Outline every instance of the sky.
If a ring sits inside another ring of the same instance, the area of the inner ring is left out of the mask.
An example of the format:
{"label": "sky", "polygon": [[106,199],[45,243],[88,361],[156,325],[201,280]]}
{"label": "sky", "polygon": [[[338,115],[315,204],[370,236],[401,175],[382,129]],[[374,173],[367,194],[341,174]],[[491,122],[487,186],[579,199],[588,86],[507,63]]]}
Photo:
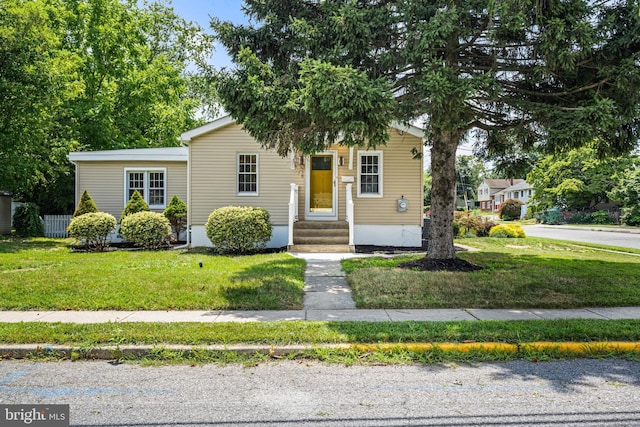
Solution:
{"label": "sky", "polygon": [[[242,10],[243,0],[172,0],[171,5],[178,15],[182,16],[186,20],[197,22],[207,32],[212,32],[209,25],[211,17],[217,17],[224,21],[230,21],[237,24],[247,23],[248,19],[244,14]],[[223,46],[216,44],[210,63],[217,68],[226,67],[230,67],[232,63]],[[471,155],[473,151],[470,143],[464,143],[458,148],[457,155]],[[425,156],[429,158],[429,150],[425,148]],[[429,162],[425,162],[426,167]]]}
{"label": "sky", "polygon": [[[178,15],[189,21],[197,22],[206,32],[211,33],[212,31],[209,24],[211,17],[217,17],[224,21],[230,21],[237,24],[249,22],[241,9],[243,4],[242,0],[172,0],[171,5]],[[210,62],[215,68],[228,67],[232,64],[222,45],[216,44],[215,49]]]}

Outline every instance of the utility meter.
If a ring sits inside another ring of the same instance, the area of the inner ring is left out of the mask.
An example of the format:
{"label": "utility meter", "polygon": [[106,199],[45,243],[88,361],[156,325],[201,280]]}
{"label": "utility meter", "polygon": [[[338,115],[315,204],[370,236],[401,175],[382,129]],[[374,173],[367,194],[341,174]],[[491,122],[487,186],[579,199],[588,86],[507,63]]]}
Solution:
{"label": "utility meter", "polygon": [[408,204],[407,200],[406,200],[403,195],[401,198],[397,200],[397,211],[400,212],[406,212]]}

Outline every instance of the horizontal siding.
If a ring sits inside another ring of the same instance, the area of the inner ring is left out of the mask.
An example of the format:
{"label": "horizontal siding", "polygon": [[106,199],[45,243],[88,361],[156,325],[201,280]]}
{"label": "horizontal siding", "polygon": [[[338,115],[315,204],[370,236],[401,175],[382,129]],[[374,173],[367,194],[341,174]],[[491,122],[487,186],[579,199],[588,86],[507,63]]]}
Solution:
{"label": "horizontal siding", "polygon": [[[423,211],[423,165],[422,158],[413,159],[412,149],[416,149],[421,153],[423,145],[420,139],[408,134],[401,135],[394,129],[390,129],[390,140],[385,147],[378,147],[378,150],[383,151],[383,198],[357,197],[357,149],[354,155],[354,173],[355,179],[353,192],[354,196],[354,214],[356,224],[414,225],[422,225]],[[408,208],[406,212],[397,212],[397,200],[403,196],[408,202]]]}
{"label": "horizontal siding", "polygon": [[[292,171],[290,158],[282,158],[273,151],[262,149],[259,144],[238,125],[233,124],[196,138],[190,142],[190,166],[191,186],[190,225],[203,225],[212,211],[220,207],[232,205],[263,207],[270,212],[272,223],[278,225],[287,224],[290,183],[299,184],[299,217],[304,220],[305,204],[305,165],[299,165]],[[378,149],[383,150],[383,198],[357,198],[357,150],[354,150],[353,169],[349,169],[349,147],[332,146],[344,160],[343,166],[338,166],[338,218],[343,221],[346,216],[346,183],[341,181],[344,176],[354,176],[353,189],[356,224],[422,225],[422,159],[413,159],[412,149],[422,150],[422,143],[420,139],[407,134],[401,135],[392,128],[389,144]],[[259,196],[238,196],[236,192],[237,178],[237,153],[259,153]],[[406,213],[397,213],[396,202],[403,194],[410,204]]]}
{"label": "horizontal siding", "polygon": [[[291,183],[302,184],[303,180],[299,172],[290,168],[290,159],[280,157],[275,151],[262,149],[254,139],[237,125],[233,124],[192,140],[190,144],[191,192],[190,221],[191,225],[204,225],[213,210],[226,206],[248,206],[261,207],[269,211],[272,223],[276,225],[288,223],[288,207]],[[237,194],[237,157],[238,153],[259,154],[258,167],[258,196],[241,196]]]}
{"label": "horizontal siding", "polygon": [[167,204],[173,195],[178,195],[183,201],[187,202],[187,167],[186,162],[128,162],[124,161],[110,162],[89,161],[91,162],[77,162],[77,175],[76,179],[77,185],[76,204],[84,190],[88,191],[100,211],[112,214],[118,221],[124,207],[124,168],[138,168],[143,169],[166,168],[166,175],[167,189],[165,197]]}

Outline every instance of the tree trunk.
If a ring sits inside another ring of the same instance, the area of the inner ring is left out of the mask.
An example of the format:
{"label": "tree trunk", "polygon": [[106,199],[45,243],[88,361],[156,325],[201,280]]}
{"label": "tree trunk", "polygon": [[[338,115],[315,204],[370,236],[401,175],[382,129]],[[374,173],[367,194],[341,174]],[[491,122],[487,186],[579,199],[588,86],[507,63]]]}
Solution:
{"label": "tree trunk", "polygon": [[453,242],[454,237],[453,224],[455,206],[456,182],[455,161],[457,148],[461,135],[457,132],[434,130],[431,157],[432,188],[431,193],[431,219],[428,238],[428,248],[426,256],[429,259],[455,259],[456,255]]}

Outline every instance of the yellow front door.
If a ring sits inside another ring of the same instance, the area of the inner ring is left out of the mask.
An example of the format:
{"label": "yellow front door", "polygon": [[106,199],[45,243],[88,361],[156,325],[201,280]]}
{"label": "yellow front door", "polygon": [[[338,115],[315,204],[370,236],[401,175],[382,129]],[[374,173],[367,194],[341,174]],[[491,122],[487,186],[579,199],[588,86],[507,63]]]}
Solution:
{"label": "yellow front door", "polygon": [[333,155],[313,155],[310,160],[311,167],[310,170],[310,211],[314,213],[329,213],[333,212],[333,202],[334,198],[333,189]]}

